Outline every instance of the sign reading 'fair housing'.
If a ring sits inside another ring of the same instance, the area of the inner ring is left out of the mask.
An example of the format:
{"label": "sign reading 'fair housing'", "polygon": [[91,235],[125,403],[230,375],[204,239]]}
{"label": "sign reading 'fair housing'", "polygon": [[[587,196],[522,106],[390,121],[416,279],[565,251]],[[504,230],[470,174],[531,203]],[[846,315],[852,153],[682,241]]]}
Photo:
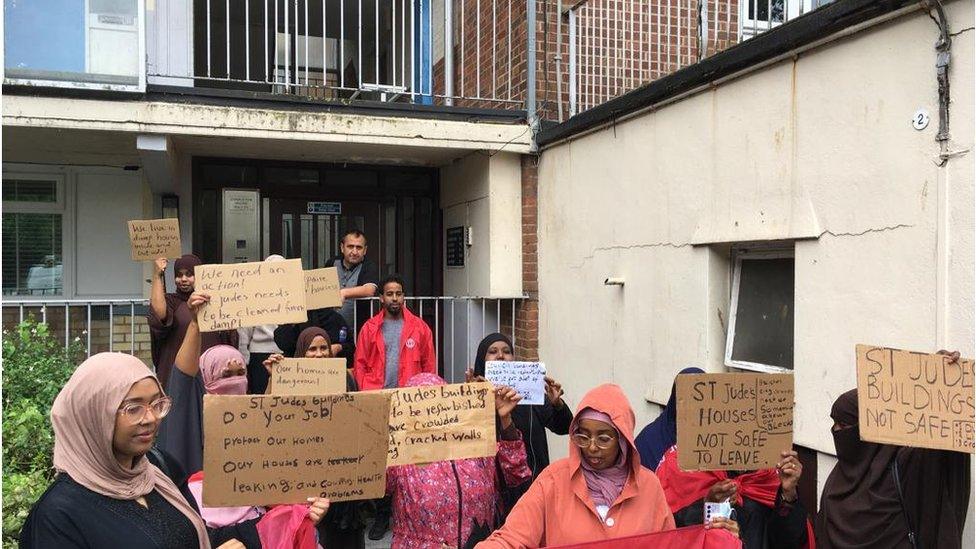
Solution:
{"label": "sign reading 'fair housing'", "polygon": [[447,460],[493,456],[497,453],[493,388],[488,382],[432,386],[411,387],[381,391],[391,396],[389,423],[388,462],[389,466],[435,462]]}
{"label": "sign reading 'fair housing'", "polygon": [[780,453],[792,447],[794,390],[792,374],[735,373],[680,375],[676,378],[677,398],[677,434],[679,466],[685,470],[753,470],[774,467],[780,458]]}
{"label": "sign reading 'fair housing'", "polygon": [[974,453],[974,360],[962,359],[950,364],[948,357],[936,354],[929,354],[865,345],[856,345],[860,436],[863,440],[882,443]]}
{"label": "sign reading 'fair housing'", "polygon": [[305,299],[305,282],[300,258],[277,262],[258,262],[222,265],[202,265],[195,268],[197,291],[210,295],[210,302],[202,307],[198,316],[200,331],[209,332],[269,324],[286,324],[307,322]]}
{"label": "sign reading 'fair housing'", "polygon": [[327,497],[334,501],[378,498],[384,495],[388,434],[389,396],[378,392],[312,396],[232,396],[204,395],[204,503],[210,507],[304,503],[307,497]]}

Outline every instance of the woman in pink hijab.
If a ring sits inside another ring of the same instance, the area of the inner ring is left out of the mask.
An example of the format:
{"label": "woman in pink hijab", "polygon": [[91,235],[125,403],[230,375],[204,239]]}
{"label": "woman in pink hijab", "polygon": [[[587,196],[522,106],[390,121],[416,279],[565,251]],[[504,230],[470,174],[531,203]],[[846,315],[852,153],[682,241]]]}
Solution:
{"label": "woman in pink hijab", "polygon": [[[119,353],[100,353],[91,357],[79,366],[55,400],[51,413],[55,442],[53,462],[59,474],[32,510],[21,532],[20,547],[27,548],[71,547],[79,548],[152,547],[169,549],[197,547],[207,549],[220,542],[220,532],[207,530],[188,493],[181,491],[170,477],[147,459],[160,422],[170,410],[171,403],[154,375],[141,361],[130,355]],[[227,541],[221,548],[239,548],[244,546],[237,539]]]}

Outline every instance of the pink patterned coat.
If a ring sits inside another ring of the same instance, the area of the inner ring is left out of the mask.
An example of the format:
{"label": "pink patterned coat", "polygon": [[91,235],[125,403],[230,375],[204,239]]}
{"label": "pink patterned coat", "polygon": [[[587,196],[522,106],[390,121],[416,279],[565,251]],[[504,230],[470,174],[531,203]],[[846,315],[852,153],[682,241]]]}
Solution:
{"label": "pink patterned coat", "polygon": [[386,492],[393,496],[392,549],[440,549],[443,543],[452,547],[463,548],[476,527],[482,540],[492,529],[500,499],[497,460],[507,486],[517,486],[531,479],[531,471],[528,466],[525,447],[521,435],[515,440],[499,440],[497,457],[476,458],[437,462],[424,465],[407,465],[388,468]]}

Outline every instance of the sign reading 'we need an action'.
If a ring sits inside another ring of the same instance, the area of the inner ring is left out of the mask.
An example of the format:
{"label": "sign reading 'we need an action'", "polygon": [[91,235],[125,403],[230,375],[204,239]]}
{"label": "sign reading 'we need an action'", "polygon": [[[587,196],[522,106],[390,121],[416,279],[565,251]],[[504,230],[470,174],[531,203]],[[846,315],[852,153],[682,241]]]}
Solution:
{"label": "sign reading 'we need an action'", "polygon": [[856,345],[859,416],[859,429],[862,440],[898,445],[974,453],[974,360],[965,358],[951,363],[948,356],[907,351],[868,345]]}
{"label": "sign reading 'we need an action'", "polygon": [[210,295],[210,301],[201,308],[198,317],[201,333],[268,324],[289,324],[307,321],[305,281],[300,258],[276,262],[257,262],[221,265],[202,265],[195,268],[197,291]]}

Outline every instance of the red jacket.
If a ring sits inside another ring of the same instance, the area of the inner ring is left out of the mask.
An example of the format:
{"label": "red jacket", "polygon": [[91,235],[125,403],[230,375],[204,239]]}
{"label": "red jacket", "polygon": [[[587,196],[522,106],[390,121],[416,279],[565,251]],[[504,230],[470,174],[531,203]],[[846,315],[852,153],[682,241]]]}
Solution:
{"label": "red jacket", "polygon": [[[401,333],[398,378],[398,387],[404,387],[411,377],[420,373],[437,373],[436,357],[431,330],[423,320],[410,312],[407,308],[403,307],[403,329]],[[372,390],[385,388],[385,344],[381,328],[385,312],[381,310],[366,322],[360,330],[356,346],[353,374],[360,390]]]}

